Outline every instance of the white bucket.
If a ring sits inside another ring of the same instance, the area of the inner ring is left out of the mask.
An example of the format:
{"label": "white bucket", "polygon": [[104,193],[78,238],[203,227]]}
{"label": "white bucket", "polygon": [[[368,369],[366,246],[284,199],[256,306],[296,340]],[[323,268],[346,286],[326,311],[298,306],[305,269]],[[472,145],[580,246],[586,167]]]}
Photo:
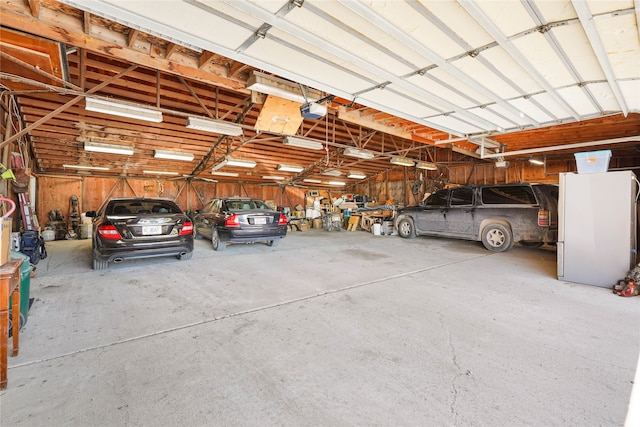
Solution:
{"label": "white bucket", "polygon": [[79,227],[79,238],[82,239],[86,239],[91,238],[92,232],[92,224],[80,224]]}
{"label": "white bucket", "polygon": [[45,229],[41,232],[42,238],[43,236],[44,241],[51,241],[55,240],[56,234],[57,233],[53,230],[49,229]]}
{"label": "white bucket", "polygon": [[378,236],[382,234],[381,233],[382,225],[378,223],[374,223],[372,229],[373,234]]}

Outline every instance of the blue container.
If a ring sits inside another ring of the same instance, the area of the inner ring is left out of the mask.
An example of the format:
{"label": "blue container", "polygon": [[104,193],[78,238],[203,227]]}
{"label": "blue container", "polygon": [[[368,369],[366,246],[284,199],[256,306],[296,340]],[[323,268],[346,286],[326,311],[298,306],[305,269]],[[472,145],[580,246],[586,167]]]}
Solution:
{"label": "blue container", "polygon": [[599,150],[601,151],[582,152],[574,154],[576,160],[577,170],[579,174],[586,173],[603,173],[608,171],[609,163],[612,154],[611,150]]}

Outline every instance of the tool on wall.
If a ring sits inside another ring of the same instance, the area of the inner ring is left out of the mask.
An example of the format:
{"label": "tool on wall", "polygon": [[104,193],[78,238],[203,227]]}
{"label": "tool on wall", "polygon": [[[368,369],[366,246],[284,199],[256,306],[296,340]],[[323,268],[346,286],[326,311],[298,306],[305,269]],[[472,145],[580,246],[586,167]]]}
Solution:
{"label": "tool on wall", "polygon": [[79,230],[80,214],[78,209],[79,203],[78,197],[75,195],[70,196],[69,216],[68,214],[69,222],[68,226],[69,230],[67,238],[72,239],[77,238]]}

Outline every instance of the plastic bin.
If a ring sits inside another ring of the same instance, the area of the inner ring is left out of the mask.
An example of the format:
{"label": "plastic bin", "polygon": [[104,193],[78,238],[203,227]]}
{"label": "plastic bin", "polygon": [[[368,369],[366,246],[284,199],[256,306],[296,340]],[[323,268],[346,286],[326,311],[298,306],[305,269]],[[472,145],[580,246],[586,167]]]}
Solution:
{"label": "plastic bin", "polygon": [[609,163],[612,154],[611,150],[599,150],[601,151],[596,151],[576,153],[574,155],[576,159],[577,169],[578,173],[602,173],[608,171]]}
{"label": "plastic bin", "polygon": [[[21,274],[20,279],[20,329],[26,324],[28,317],[30,294],[30,278],[32,270],[29,256],[17,251],[11,251],[11,260],[23,259],[20,270]],[[11,299],[10,301],[10,307],[11,305]]]}

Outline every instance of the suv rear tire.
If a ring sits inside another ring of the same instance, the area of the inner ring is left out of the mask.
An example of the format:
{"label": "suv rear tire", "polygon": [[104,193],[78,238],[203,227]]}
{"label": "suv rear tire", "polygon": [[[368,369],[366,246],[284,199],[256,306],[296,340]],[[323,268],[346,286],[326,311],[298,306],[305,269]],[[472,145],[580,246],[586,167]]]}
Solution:
{"label": "suv rear tire", "polygon": [[482,244],[489,250],[495,252],[503,252],[511,249],[514,243],[512,233],[508,227],[499,223],[491,223],[484,228],[482,232]]}
{"label": "suv rear tire", "polygon": [[408,217],[401,219],[398,223],[398,234],[403,238],[411,239],[416,237],[415,227],[412,219]]}

